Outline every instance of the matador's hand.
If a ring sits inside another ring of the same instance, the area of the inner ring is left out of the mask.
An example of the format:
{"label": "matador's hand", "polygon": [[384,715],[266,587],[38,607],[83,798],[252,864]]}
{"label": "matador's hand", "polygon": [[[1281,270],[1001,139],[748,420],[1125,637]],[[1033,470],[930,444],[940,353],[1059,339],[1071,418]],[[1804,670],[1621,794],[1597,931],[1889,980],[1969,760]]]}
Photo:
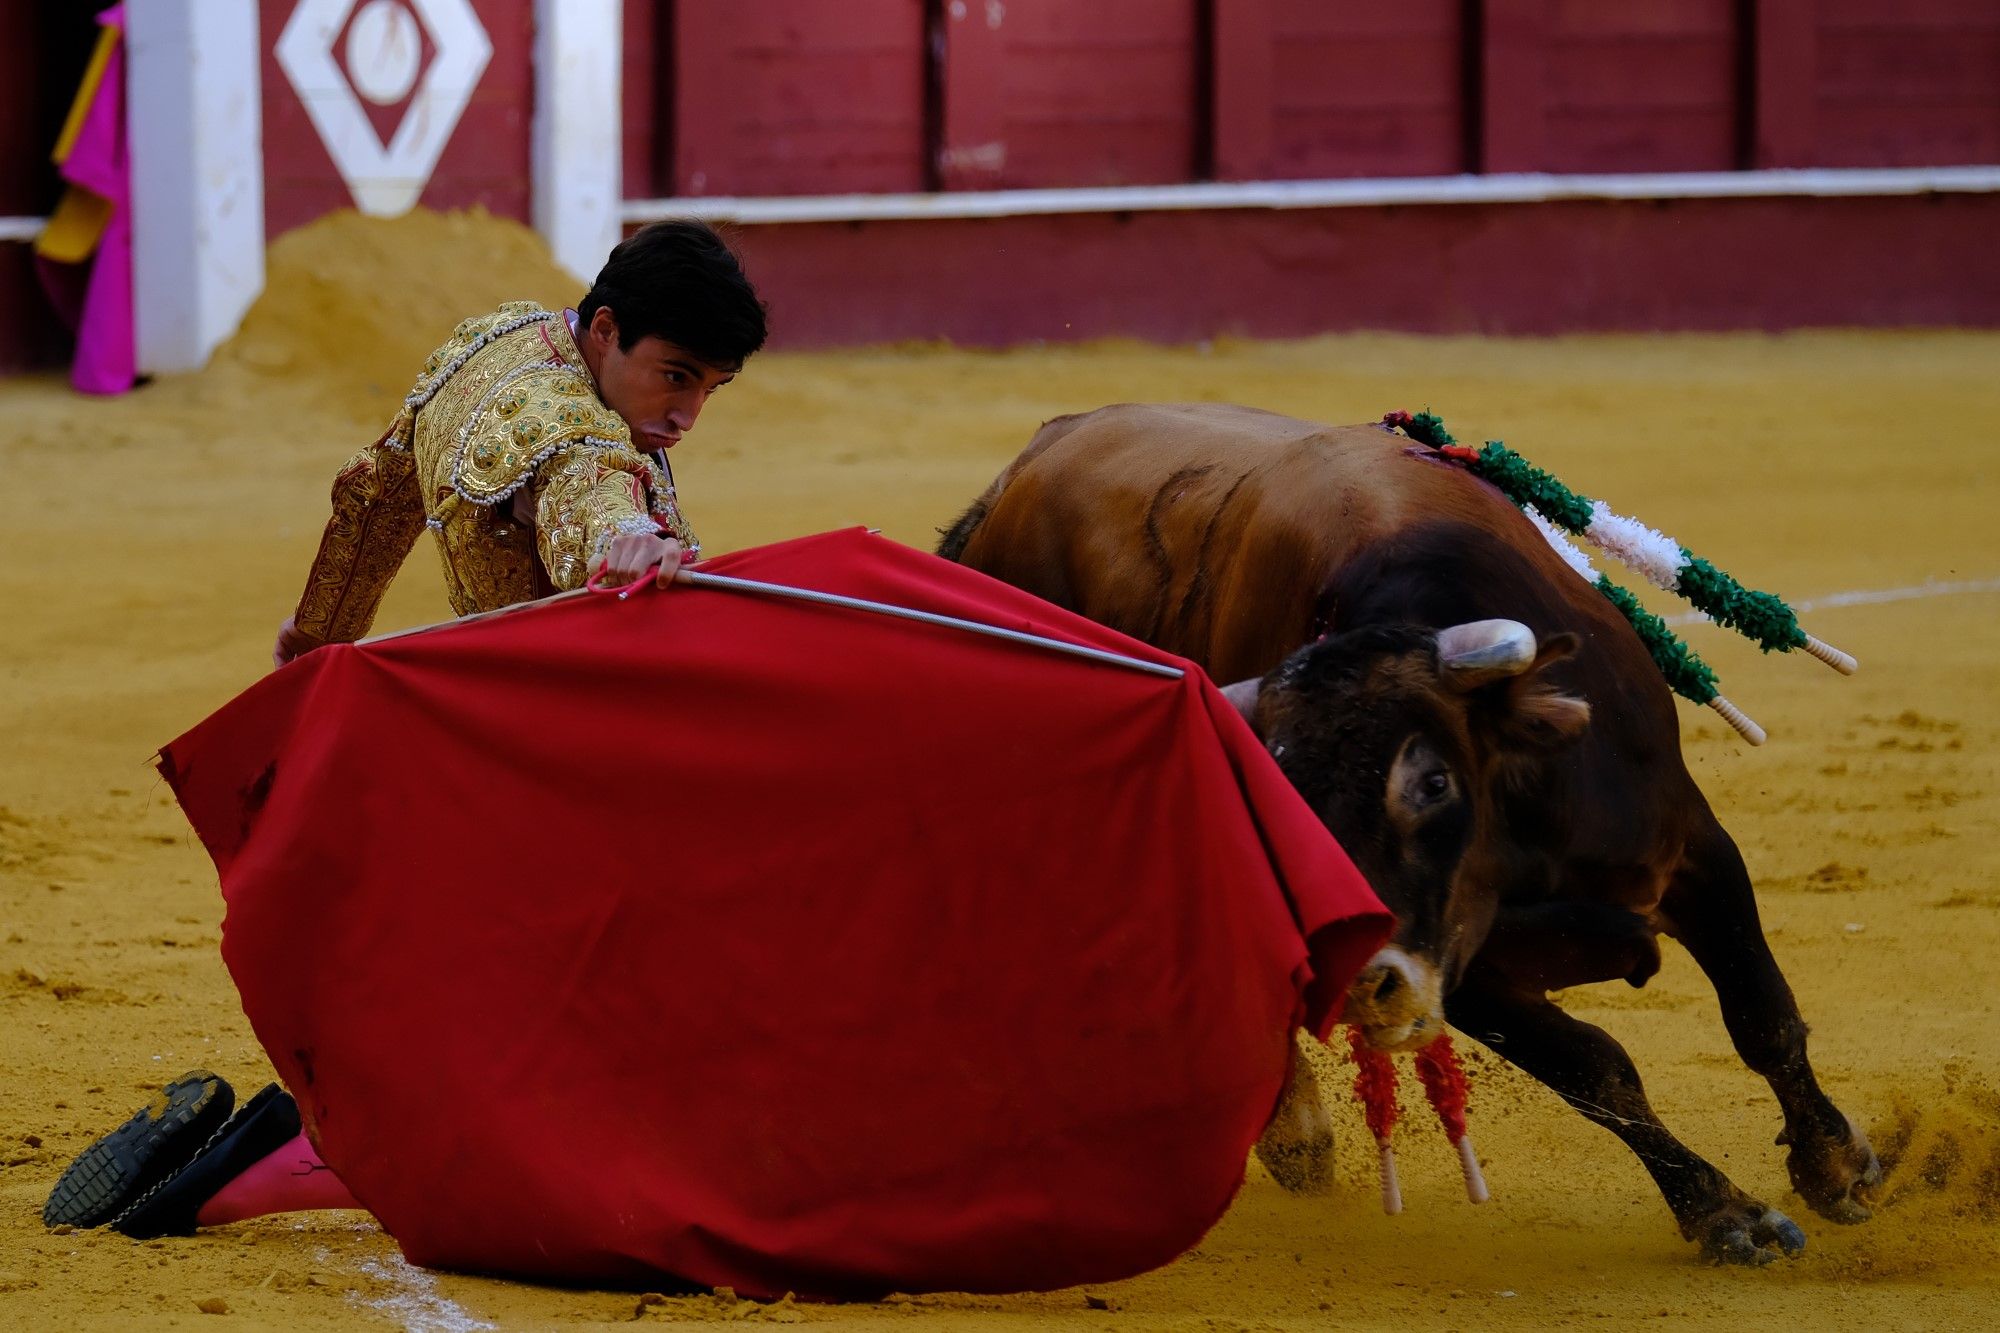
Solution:
{"label": "matador's hand", "polygon": [[298,629],[294,618],[288,617],[280,627],[273,653],[274,667],[280,667],[309,651],[324,646],[323,641]]}
{"label": "matador's hand", "polygon": [[653,572],[657,586],[668,587],[687,556],[679,541],[669,537],[649,535],[628,535],[615,538],[608,547],[599,571],[600,576],[605,582],[616,585],[630,584]]}

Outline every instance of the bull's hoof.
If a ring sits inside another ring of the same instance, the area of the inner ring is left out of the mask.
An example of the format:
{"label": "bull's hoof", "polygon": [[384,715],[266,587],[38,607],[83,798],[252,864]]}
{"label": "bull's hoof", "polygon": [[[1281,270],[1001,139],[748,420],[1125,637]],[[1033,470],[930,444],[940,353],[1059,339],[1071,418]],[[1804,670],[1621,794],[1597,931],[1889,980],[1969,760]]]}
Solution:
{"label": "bull's hoof", "polygon": [[1837,1223],[1854,1225],[1869,1220],[1884,1177],[1883,1167],[1865,1135],[1849,1121],[1841,1134],[1794,1138],[1786,1166],[1794,1189],[1818,1215]]}
{"label": "bull's hoof", "polygon": [[1257,1144],[1256,1155],[1277,1184],[1289,1194],[1316,1195],[1328,1192],[1333,1182],[1334,1142],[1329,1134],[1321,1137],[1274,1142],[1267,1139]]}
{"label": "bull's hoof", "polygon": [[1807,1238],[1798,1226],[1782,1214],[1752,1200],[1739,1200],[1723,1205],[1693,1229],[1701,1247],[1701,1257],[1709,1263],[1761,1267],[1780,1255],[1795,1256],[1804,1250]]}

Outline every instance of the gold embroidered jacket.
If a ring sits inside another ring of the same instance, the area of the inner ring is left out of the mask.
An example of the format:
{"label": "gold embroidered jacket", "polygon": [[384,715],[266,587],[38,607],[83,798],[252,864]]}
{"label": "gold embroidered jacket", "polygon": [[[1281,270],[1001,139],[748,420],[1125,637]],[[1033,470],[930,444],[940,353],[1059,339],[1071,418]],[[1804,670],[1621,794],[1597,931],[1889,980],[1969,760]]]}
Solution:
{"label": "gold embroidered jacket", "polygon": [[698,551],[661,466],[632,446],[627,424],[602,402],[562,315],[522,301],[462,323],[429,360],[395,420],[381,438],[349,460],[334,479],[330,517],[294,620],[298,630],[328,643],[365,636],[391,580],[426,525],[437,537],[449,599],[458,615],[481,611],[580,586],[612,537],[663,530]]}

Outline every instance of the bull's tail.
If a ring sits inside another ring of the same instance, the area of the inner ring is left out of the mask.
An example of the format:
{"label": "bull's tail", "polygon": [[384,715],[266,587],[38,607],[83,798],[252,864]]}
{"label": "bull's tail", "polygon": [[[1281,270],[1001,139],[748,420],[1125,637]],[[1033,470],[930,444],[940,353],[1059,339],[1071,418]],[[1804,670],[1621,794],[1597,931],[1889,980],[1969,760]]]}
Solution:
{"label": "bull's tail", "polygon": [[1016,475],[1042,452],[1066,435],[1091,413],[1059,416],[1043,423],[1026,448],[996,477],[994,481],[957,519],[949,528],[941,529],[936,554],[951,561],[960,562],[973,537]]}

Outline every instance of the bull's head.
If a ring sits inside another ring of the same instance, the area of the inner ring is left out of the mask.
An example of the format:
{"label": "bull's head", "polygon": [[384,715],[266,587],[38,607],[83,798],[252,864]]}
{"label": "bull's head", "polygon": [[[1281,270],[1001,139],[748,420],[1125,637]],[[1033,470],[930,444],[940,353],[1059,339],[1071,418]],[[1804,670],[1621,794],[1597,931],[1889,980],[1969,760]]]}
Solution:
{"label": "bull's head", "polygon": [[1370,961],[1349,992],[1346,1014],[1378,1049],[1408,1049],[1425,1044],[1443,1031],[1443,997],[1488,936],[1507,864],[1520,856],[1499,807],[1507,787],[1532,782],[1548,756],[1577,739],[1589,724],[1589,705],[1546,680],[1543,668],[1574,651],[1576,636],[1563,634],[1542,641],[1517,621],[1491,620],[1433,630],[1401,625],[1358,628],[1301,648],[1266,677],[1225,689],[1289,779],[1333,833],[1398,921],[1393,942]]}

